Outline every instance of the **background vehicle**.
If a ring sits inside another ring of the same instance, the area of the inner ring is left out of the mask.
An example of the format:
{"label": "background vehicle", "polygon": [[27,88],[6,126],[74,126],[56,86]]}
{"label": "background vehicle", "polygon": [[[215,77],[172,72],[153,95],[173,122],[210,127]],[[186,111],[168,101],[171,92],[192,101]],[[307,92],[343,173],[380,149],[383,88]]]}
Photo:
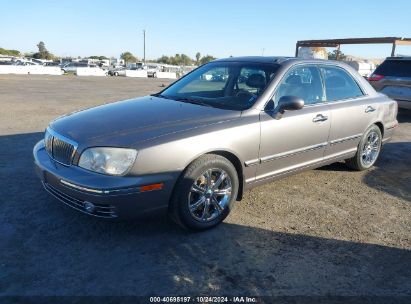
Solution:
{"label": "background vehicle", "polygon": [[13,65],[27,66],[32,65],[38,65],[40,64],[31,61],[22,59],[17,59],[19,60],[14,61]]}
{"label": "background vehicle", "polygon": [[147,76],[150,77],[156,77],[156,73],[160,71],[161,70],[160,66],[154,65],[148,65],[144,66],[144,68],[147,72]]}
{"label": "background vehicle", "polygon": [[111,69],[109,69],[108,74],[108,75],[113,76],[126,76],[126,68],[124,67],[119,67]]}
{"label": "background vehicle", "polygon": [[86,67],[90,66],[86,63],[80,62],[71,62],[66,64],[62,67],[62,71],[65,73],[70,72],[76,72],[78,67]]}
{"label": "background vehicle", "polygon": [[378,91],[385,94],[391,98],[395,99],[397,101],[400,108],[411,109],[411,57],[389,57],[382,63],[368,79],[372,86]]}
{"label": "background vehicle", "polygon": [[[297,172],[343,160],[353,169],[365,170],[373,166],[379,155],[382,143],[389,141],[397,125],[397,103],[386,96],[377,93],[364,78],[346,64],[338,62],[277,57],[241,57],[214,61],[202,66],[157,94],[105,105],[64,116],[52,122],[47,129],[44,140],[36,145],[33,152],[39,175],[47,191],[75,209],[96,216],[109,218],[142,214],[155,210],[168,209],[172,218],[183,227],[200,230],[211,228],[223,221],[233,207],[236,200],[241,200],[244,190]],[[205,75],[228,75],[217,81],[209,81]]]}
{"label": "background vehicle", "polygon": [[47,62],[43,65],[48,66],[60,66],[60,62]]}

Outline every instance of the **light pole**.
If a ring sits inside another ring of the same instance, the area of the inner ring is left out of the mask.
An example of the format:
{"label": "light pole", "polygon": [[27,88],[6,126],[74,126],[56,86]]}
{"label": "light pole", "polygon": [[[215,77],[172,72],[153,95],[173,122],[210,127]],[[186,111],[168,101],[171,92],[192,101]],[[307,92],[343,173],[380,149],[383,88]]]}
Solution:
{"label": "light pole", "polygon": [[147,31],[143,30],[143,62],[145,65],[146,61],[146,32]]}

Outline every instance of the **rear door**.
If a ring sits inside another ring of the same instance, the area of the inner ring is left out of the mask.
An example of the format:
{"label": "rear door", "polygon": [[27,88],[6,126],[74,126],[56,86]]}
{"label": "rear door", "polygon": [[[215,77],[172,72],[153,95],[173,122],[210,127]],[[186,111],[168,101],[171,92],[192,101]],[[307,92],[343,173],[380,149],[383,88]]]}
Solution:
{"label": "rear door", "polygon": [[325,158],[338,158],[345,154],[349,155],[356,151],[359,142],[365,130],[372,122],[376,120],[377,110],[377,105],[373,104],[372,100],[363,92],[353,76],[343,68],[336,66],[325,65],[320,67],[324,82],[325,90],[325,97],[330,109],[331,117],[331,127],[328,146],[325,153]]}

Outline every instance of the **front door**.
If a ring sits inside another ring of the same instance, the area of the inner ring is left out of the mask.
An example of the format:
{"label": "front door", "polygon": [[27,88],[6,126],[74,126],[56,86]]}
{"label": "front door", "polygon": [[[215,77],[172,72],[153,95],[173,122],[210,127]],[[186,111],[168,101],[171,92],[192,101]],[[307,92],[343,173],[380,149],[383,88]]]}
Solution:
{"label": "front door", "polygon": [[330,128],[330,113],[328,105],[325,103],[322,82],[319,69],[314,65],[299,65],[292,68],[286,74],[277,88],[273,98],[274,107],[276,107],[281,96],[296,96],[302,98],[305,103],[303,109],[292,111],[286,111],[280,119],[276,119],[268,112],[262,111],[260,115],[261,128],[260,161],[261,162],[257,169],[256,181],[261,180],[283,174],[287,172],[302,168],[323,160],[325,149],[327,145]]}

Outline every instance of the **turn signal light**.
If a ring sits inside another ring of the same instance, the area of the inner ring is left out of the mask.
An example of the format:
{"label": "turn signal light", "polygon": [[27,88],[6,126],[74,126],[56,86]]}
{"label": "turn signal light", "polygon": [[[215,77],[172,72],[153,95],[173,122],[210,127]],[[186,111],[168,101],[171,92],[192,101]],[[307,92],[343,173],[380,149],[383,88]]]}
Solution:
{"label": "turn signal light", "polygon": [[163,188],[164,184],[162,183],[155,183],[157,184],[152,184],[139,187],[140,192],[143,192],[157,190],[161,190]]}

